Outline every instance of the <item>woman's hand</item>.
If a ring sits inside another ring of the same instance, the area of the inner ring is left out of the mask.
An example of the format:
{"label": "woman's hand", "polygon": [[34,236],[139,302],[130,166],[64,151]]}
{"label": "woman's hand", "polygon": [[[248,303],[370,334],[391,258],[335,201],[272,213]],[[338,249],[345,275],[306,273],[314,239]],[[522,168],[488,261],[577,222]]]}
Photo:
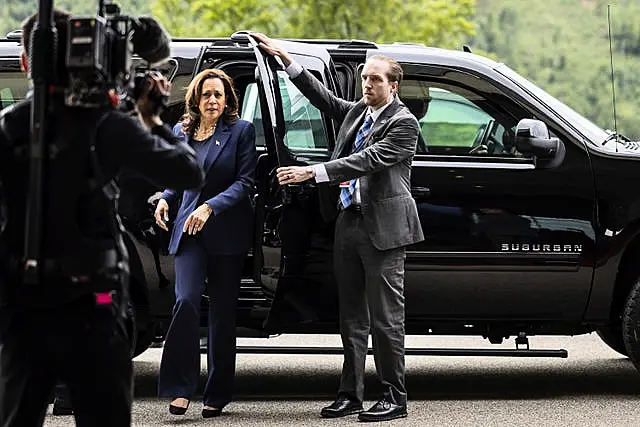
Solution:
{"label": "woman's hand", "polygon": [[209,205],[205,203],[193,211],[186,220],[183,228],[183,232],[186,232],[191,235],[195,234],[203,228],[210,215],[213,213],[212,209]]}
{"label": "woman's hand", "polygon": [[165,231],[169,231],[166,223],[169,219],[169,208],[168,204],[166,200],[161,198],[158,201],[154,214],[155,219],[158,226]]}

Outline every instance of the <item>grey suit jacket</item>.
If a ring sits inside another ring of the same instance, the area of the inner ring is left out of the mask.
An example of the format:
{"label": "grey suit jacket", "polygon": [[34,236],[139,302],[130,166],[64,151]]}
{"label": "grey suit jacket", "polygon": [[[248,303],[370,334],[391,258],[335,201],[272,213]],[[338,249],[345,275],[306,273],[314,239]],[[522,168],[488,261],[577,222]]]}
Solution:
{"label": "grey suit jacket", "polygon": [[[423,234],[415,202],[411,195],[410,177],[412,160],[416,150],[419,129],[417,120],[398,98],[384,110],[373,126],[372,130],[365,141],[364,149],[356,153],[349,154],[358,130],[364,120],[367,107],[362,100],[358,102],[349,102],[335,96],[308,71],[304,71],[292,81],[310,101],[315,106],[339,122],[339,131],[335,148],[330,161],[325,164],[331,185],[355,178],[360,178],[360,193],[365,227],[374,246],[381,251],[408,245],[424,240]],[[337,204],[337,197],[331,201],[335,210]]]}

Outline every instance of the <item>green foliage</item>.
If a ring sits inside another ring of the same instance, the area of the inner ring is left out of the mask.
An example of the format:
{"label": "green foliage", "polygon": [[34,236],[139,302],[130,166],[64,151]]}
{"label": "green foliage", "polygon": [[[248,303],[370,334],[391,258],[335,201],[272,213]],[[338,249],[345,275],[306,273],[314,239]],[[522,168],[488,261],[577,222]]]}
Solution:
{"label": "green foliage", "polygon": [[250,29],[271,32],[277,28],[281,5],[279,0],[272,2],[260,0],[154,0],[152,4],[152,12],[163,24],[173,37],[216,37],[223,36],[227,37],[236,31]]}
{"label": "green foliage", "polygon": [[471,19],[475,12],[475,0],[460,0],[456,1],[438,0],[358,0],[350,2],[339,0],[304,0],[290,10],[289,28],[283,36],[310,38],[362,39],[380,42],[414,42],[443,47],[452,47],[473,34],[473,26]]}
{"label": "green foliage", "polygon": [[[261,31],[274,37],[364,39],[379,42],[416,42],[439,47],[460,48],[462,42],[470,43],[474,51],[503,62],[604,128],[613,128],[611,77],[607,20],[607,5],[611,4],[612,28],[617,102],[618,130],[634,139],[640,139],[640,120],[636,119],[640,96],[640,22],[640,1],[632,0],[354,0],[347,2],[340,0],[154,0],[119,0],[123,13],[138,14],[153,13],[174,36],[195,37],[228,36],[239,29]],[[37,0],[0,0],[0,36],[19,27],[20,21],[37,10]],[[55,5],[81,15],[94,15],[99,0],[55,0]]]}
{"label": "green foliage", "polygon": [[[0,0],[0,36],[2,37],[10,31],[19,29],[20,25],[23,20],[37,11],[38,0]],[[81,15],[92,16],[96,14],[98,5],[98,0],[54,0],[54,6],[67,11],[75,15]],[[150,14],[150,9],[146,0],[119,0],[115,2],[121,7],[122,14]]]}
{"label": "green foliage", "polygon": [[422,123],[421,129],[424,136],[430,147],[464,147],[471,148],[473,142],[479,130],[479,125],[475,124],[446,123],[438,122],[431,122],[429,123]]}
{"label": "green foliage", "polygon": [[607,4],[611,3],[612,29],[614,53],[618,131],[634,139],[640,139],[640,122],[634,117],[639,106],[640,80],[637,71],[640,66],[640,26],[637,21],[640,5],[636,0],[551,0],[532,2],[517,0],[478,0],[476,20],[477,30],[472,45],[494,55],[506,64],[603,128],[610,129],[614,127],[607,18]]}
{"label": "green foliage", "polygon": [[163,25],[172,36],[185,36],[194,37],[203,36],[197,32],[202,29],[197,23],[195,16],[191,11],[191,0],[154,0],[151,6],[152,13],[154,17],[161,21]]}
{"label": "green foliage", "polygon": [[21,21],[35,11],[35,1],[11,0],[2,0],[0,3],[0,36],[3,36],[10,31],[18,29]]}
{"label": "green foliage", "polygon": [[273,37],[363,39],[380,42],[391,42],[395,41],[416,42],[446,47],[455,45],[473,34],[473,26],[470,20],[474,14],[475,0],[358,0],[350,2],[339,0],[299,0],[295,1],[273,0],[196,0],[192,2],[185,0],[154,0],[152,10],[174,36],[208,37],[227,36],[238,30],[248,30],[261,31]]}
{"label": "green foliage", "polygon": [[268,1],[262,0],[152,0],[152,12],[163,24],[173,37],[227,37],[239,30],[252,30],[275,34],[282,20],[281,13],[285,3],[281,0]]}

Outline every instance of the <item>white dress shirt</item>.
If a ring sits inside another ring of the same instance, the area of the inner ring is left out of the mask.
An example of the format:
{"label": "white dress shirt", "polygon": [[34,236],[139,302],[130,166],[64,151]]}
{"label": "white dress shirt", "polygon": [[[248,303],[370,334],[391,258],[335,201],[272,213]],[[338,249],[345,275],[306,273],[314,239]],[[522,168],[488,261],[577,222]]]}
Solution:
{"label": "white dress shirt", "polygon": [[[323,163],[312,165],[315,175],[315,181],[318,183],[330,181],[325,167]],[[371,115],[372,120],[372,128],[378,118],[387,107],[393,102],[394,98],[392,98],[391,101],[376,110],[371,107],[368,107],[365,119]],[[286,67],[285,71],[292,79],[300,75],[303,71],[303,67],[295,61],[292,61],[290,65]],[[359,179],[356,179],[356,183],[353,204],[361,204]]]}

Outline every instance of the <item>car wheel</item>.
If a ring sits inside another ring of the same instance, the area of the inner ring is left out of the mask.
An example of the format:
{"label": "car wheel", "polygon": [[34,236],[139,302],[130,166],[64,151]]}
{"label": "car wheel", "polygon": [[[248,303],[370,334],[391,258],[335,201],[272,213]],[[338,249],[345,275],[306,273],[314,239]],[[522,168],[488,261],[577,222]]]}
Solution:
{"label": "car wheel", "polygon": [[127,316],[125,324],[129,340],[130,352],[131,359],[136,357],[148,349],[151,344],[153,337],[153,329],[152,325],[148,325],[140,324],[136,315],[136,310],[134,305],[129,301],[127,308]]}
{"label": "car wheel", "polygon": [[640,370],[640,279],[636,277],[634,283],[625,303],[622,319],[622,332],[627,354],[633,362],[636,368]]}
{"label": "car wheel", "polygon": [[137,338],[135,344],[133,353],[132,358],[134,358],[141,354],[148,349],[151,345],[154,336],[152,327],[149,325],[143,329],[138,329],[136,335]]}
{"label": "car wheel", "polygon": [[596,331],[598,335],[604,343],[608,345],[610,348],[624,356],[628,356],[623,337],[622,329],[620,324],[616,325],[612,325],[609,327],[605,327]]}
{"label": "car wheel", "polygon": [[138,339],[137,338],[138,332],[137,334],[136,316],[135,309],[132,303],[128,301],[126,311],[125,326],[129,343],[129,349],[130,357],[135,357],[134,353]]}

